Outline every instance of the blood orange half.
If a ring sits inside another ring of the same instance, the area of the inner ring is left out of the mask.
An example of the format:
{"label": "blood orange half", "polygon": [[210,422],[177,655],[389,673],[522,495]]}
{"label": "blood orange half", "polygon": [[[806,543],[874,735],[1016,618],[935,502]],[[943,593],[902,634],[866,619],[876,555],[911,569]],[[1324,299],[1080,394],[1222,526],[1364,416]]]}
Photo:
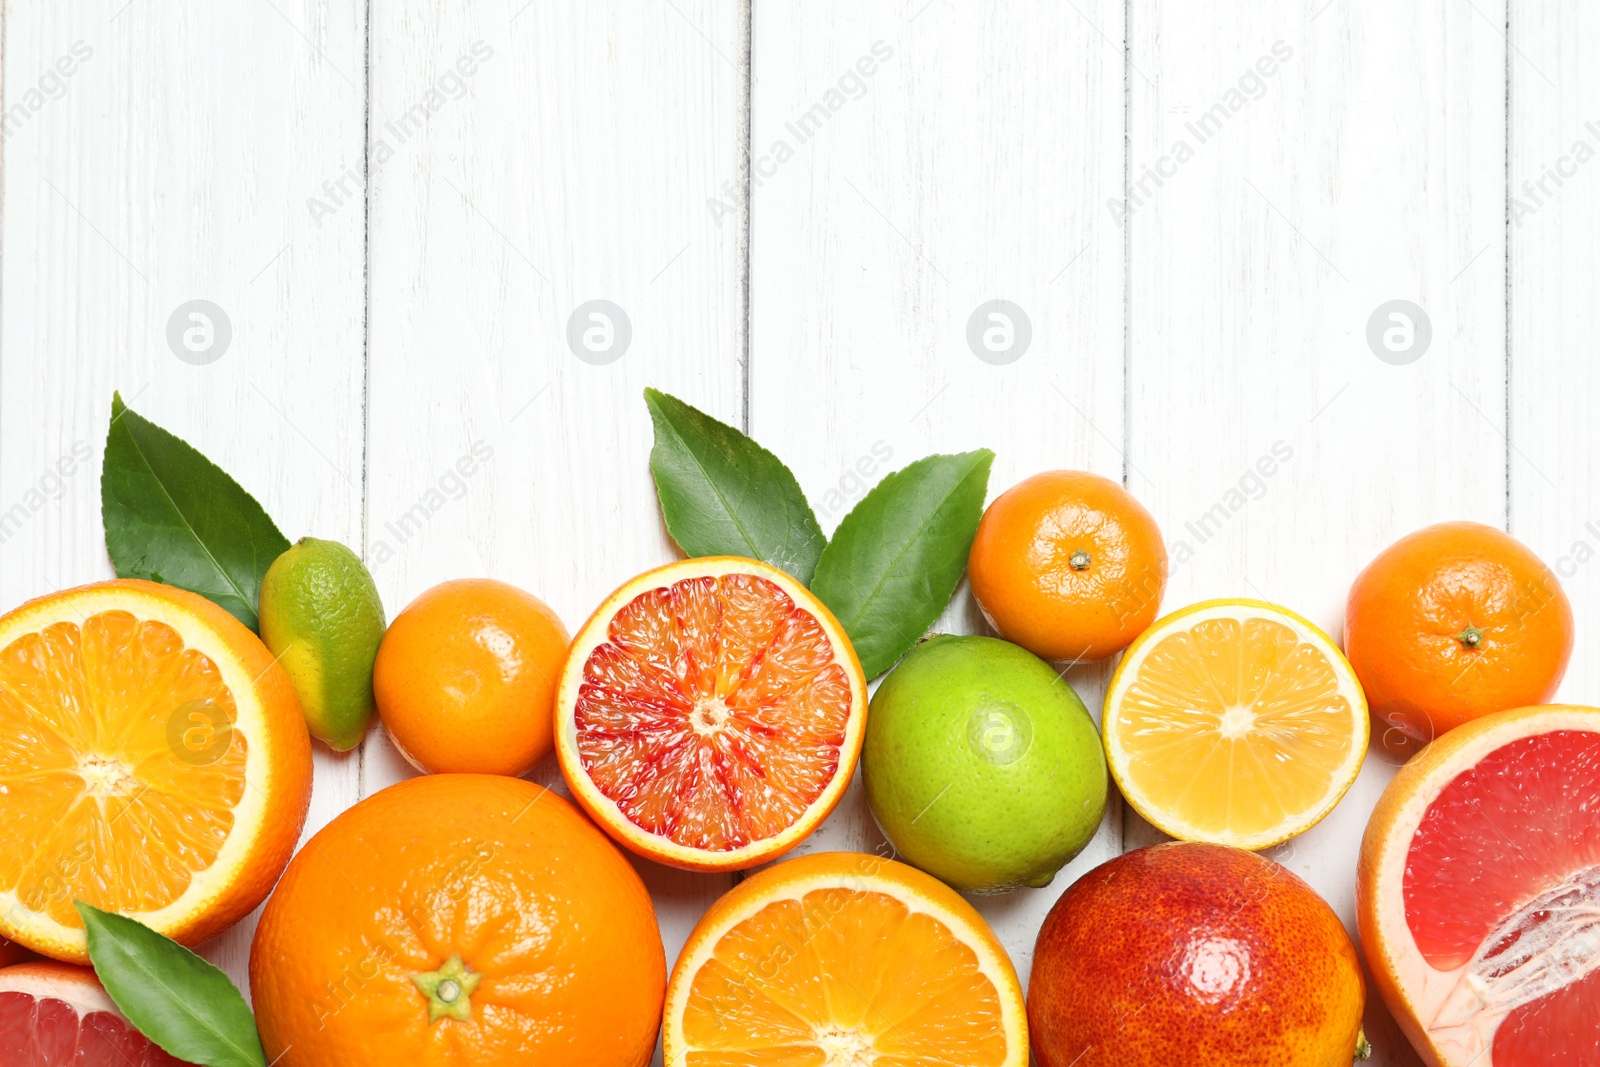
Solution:
{"label": "blood orange half", "polygon": [[736,557],[703,557],[673,563],[633,578],[605,601],[575,637],[559,688],[555,728],[559,763],[575,798],[618,842],[646,858],[692,870],[739,870],[777,857],[797,844],[832,811],[850,781],[861,749],[868,703],[864,676],[844,630],[822,603],[788,575],[762,562]]}
{"label": "blood orange half", "polygon": [[10,1067],[61,1067],[102,1064],[106,1067],[183,1067],[184,1063],[167,1054],[132,1027],[88,968],[44,961],[0,969],[0,1062]]}
{"label": "blood orange half", "polygon": [[1434,1067],[1576,1067],[1600,1063],[1600,709],[1537,705],[1487,716],[1448,732],[1400,771],[1375,810],[1363,841],[1358,878],[1358,914],[1361,938],[1379,991],[1418,1051]]}

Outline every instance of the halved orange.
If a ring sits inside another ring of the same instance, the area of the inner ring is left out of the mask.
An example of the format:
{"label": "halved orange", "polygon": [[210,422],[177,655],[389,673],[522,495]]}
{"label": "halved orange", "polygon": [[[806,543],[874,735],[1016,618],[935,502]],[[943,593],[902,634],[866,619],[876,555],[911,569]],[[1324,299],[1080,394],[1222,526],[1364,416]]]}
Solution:
{"label": "halved orange", "polygon": [[844,630],[824,605],[786,573],[759,561],[737,557],[705,557],[682,560],[637,576],[607,599],[575,636],[556,701],[556,746],[560,765],[573,796],[624,847],[653,860],[692,870],[739,870],[782,855],[810,833],[836,806],[851,778],[861,750],[868,703],[864,676]]}
{"label": "halved orange", "polygon": [[1245,599],[1203,601],[1160,619],[1128,648],[1109,685],[1101,727],[1110,770],[1126,800],[1150,823],[1172,837],[1257,850],[1278,844],[1318,823],[1338,803],[1358,775],[1370,739],[1366,703],[1354,672],[1330,637],[1306,619],[1278,605]]}
{"label": "halved orange", "polygon": [[788,861],[757,873],[722,897],[697,924],[679,957],[668,986],[663,1033],[665,1067],[1026,1067],[1029,1055],[1026,1011],[1020,983],[1005,951],[977,911],[953,890],[915,868],[870,854],[823,852]]}
{"label": "halved orange", "polygon": [[0,618],[0,934],[43,954],[78,963],[88,963],[86,940],[73,900],[128,915],[183,943],[196,944],[238,921],[264,899],[291,856],[308,807],[311,779],[309,738],[291,683],[256,636],[220,607],[192,593],[138,579],[96,583],[36,599]]}

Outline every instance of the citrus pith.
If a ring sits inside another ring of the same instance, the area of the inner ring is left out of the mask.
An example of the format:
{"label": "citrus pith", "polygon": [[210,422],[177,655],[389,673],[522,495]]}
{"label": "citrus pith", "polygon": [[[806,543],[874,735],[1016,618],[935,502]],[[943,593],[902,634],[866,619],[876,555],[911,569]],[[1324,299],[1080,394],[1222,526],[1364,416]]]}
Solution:
{"label": "citrus pith", "polygon": [[129,579],[98,583],[35,599],[0,619],[0,838],[0,934],[43,954],[78,963],[88,963],[86,940],[73,900],[130,916],[179,941],[193,945],[228,928],[262,901],[287,862],[307,812],[311,781],[310,740],[291,684],[262,643],[225,610],[197,595],[156,583]]}
{"label": "citrus pith", "polygon": [[618,841],[646,858],[696,871],[742,869],[786,853],[831,813],[848,784],[861,751],[867,707],[865,678],[844,630],[819,600],[787,574],[760,561],[738,557],[705,557],[680,561],[639,575],[608,598],[575,636],[556,701],[556,750],[565,779],[579,803]]}

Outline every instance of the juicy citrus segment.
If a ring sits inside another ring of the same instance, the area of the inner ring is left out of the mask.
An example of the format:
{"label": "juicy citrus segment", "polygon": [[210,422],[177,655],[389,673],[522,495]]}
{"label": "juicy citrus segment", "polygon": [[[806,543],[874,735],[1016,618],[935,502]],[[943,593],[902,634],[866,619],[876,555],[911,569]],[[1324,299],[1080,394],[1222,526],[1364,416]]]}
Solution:
{"label": "juicy citrus segment", "polygon": [[900,864],[861,854],[821,854],[794,860],[760,873],[723,898],[698,926],[679,961],[669,988],[665,1044],[668,1067],[829,1067],[867,1063],[892,1067],[1010,1067],[1026,1063],[1026,1032],[1019,985],[1003,952],[969,905],[928,876]]}
{"label": "juicy citrus segment", "polygon": [[[1459,774],[1433,800],[1411,840],[1404,876],[1405,919],[1420,952],[1433,967],[1446,972],[1467,963],[1497,924],[1543,894],[1566,883],[1572,875],[1600,866],[1600,733],[1560,730],[1514,740]],[[1600,898],[1582,902],[1600,908]]]}
{"label": "juicy citrus segment", "polygon": [[218,607],[192,594],[144,582],[117,580],[41,598],[0,619],[0,933],[47,954],[86,963],[86,945],[74,900],[133,916],[180,940],[202,940],[235,921],[262,899],[291,851],[309,798],[310,750],[289,683],[256,638]]}
{"label": "juicy citrus segment", "polygon": [[820,602],[781,572],[751,559],[690,559],[642,576],[615,594],[585,626],[573,644],[558,700],[558,754],[576,797],[626,845],[655,859],[701,868],[748,866],[786,850],[832,809],[848,780],[859,752],[866,704],[864,680],[843,632]]}
{"label": "juicy citrus segment", "polygon": [[[175,630],[161,622],[139,620],[125,610],[93,614],[81,623],[59,622],[14,641],[0,652],[0,758],[6,770],[0,802],[0,891],[16,892],[23,906],[69,926],[79,923],[72,902],[77,899],[117,912],[150,912],[174,902],[191,883],[194,872],[211,866],[226,839],[245,786],[246,742],[231,746],[214,762],[200,766],[183,760],[167,740],[173,710],[189,706],[205,729],[227,728],[237,717],[233,696],[211,660],[185,645]],[[122,875],[113,881],[104,876],[107,869]]]}
{"label": "juicy citrus segment", "polygon": [[1316,824],[1337,802],[1357,775],[1368,741],[1367,709],[1352,671],[1329,638],[1307,621],[1273,604],[1236,600],[1201,603],[1157,622],[1129,650],[1112,681],[1104,718],[1105,745],[1113,774],[1126,797],[1147,820],[1174,837],[1257,849],[1276,844]]}
{"label": "juicy citrus segment", "polygon": [[1363,841],[1358,876],[1357,911],[1362,940],[1377,985],[1411,1042],[1437,1067],[1526,1067],[1594,1062],[1600,1053],[1600,709],[1537,705],[1476,718],[1439,738],[1400,771],[1376,807]]}
{"label": "juicy citrus segment", "polygon": [[127,1020],[99,984],[91,970],[52,963],[32,963],[0,970],[0,1063],[22,1067],[74,1067],[78,1065],[108,1065],[112,1067],[185,1067],[184,1062],[173,1058],[140,1034]]}

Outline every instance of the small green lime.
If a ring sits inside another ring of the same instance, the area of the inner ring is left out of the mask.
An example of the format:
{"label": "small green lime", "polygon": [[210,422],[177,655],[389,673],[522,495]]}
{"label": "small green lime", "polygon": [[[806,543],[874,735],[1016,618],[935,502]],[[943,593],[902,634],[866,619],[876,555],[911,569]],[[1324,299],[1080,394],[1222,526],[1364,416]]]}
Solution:
{"label": "small green lime", "polygon": [[263,641],[285,669],[299,698],[311,734],[339,751],[359,745],[376,709],[373,691],[373,666],[385,627],[385,613],[374,581],[359,557],[344,545],[331,541],[305,537],[285,552],[268,568],[260,592],[260,634]]}
{"label": "small green lime", "polygon": [[1092,719],[1075,692],[1046,662],[1014,644],[989,637],[944,635],[923,641],[885,678],[870,704],[862,764],[867,798],[879,826],[904,859],[962,891],[988,894],[1044,885],[1093,838],[1105,809],[1108,781],[1102,747]]}

